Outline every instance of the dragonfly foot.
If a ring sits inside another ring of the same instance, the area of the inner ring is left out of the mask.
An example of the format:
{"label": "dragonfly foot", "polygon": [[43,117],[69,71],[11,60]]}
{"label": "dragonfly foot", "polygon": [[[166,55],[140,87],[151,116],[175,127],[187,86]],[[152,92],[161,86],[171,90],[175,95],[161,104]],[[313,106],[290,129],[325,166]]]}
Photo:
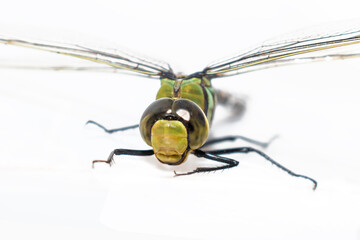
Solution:
{"label": "dragonfly foot", "polygon": [[92,161],[92,168],[94,168],[94,164],[97,162],[103,162],[109,164],[110,167],[115,163],[113,158],[114,154],[114,151],[112,151],[109,156],[107,160],[96,160]]}

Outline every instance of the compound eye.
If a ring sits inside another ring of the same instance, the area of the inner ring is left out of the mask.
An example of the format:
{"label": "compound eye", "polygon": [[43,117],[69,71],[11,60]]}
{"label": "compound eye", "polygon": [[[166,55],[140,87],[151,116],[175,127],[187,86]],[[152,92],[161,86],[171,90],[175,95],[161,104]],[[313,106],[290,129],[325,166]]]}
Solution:
{"label": "compound eye", "polygon": [[172,106],[174,101],[170,98],[162,98],[155,101],[151,104],[149,106],[144,112],[141,118],[140,123],[140,132],[143,139],[149,146],[152,146],[151,141],[151,131],[152,127],[155,123],[157,120],[164,119],[166,115],[169,115],[172,111]]}
{"label": "compound eye", "polygon": [[184,99],[179,99],[174,102],[172,108],[172,112],[176,114],[178,118],[183,120],[186,124],[187,129],[189,137],[189,145],[191,149],[198,149],[204,144],[207,139],[209,130],[209,126],[207,118],[202,110],[198,105],[191,101]]}

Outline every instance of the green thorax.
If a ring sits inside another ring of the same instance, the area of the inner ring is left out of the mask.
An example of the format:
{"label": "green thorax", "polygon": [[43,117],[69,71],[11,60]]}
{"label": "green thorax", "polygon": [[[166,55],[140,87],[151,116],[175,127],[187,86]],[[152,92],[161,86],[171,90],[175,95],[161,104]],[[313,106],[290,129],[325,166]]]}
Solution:
{"label": "green thorax", "polygon": [[[204,112],[210,124],[213,117],[215,106],[215,96],[214,91],[209,80],[205,78],[198,78],[194,77],[189,79],[180,80],[173,80],[165,78],[161,79],[161,86],[157,94],[156,99],[163,98],[163,97],[178,98],[178,97],[187,99],[192,101],[198,105]],[[177,84],[180,84],[180,88],[178,88]]]}

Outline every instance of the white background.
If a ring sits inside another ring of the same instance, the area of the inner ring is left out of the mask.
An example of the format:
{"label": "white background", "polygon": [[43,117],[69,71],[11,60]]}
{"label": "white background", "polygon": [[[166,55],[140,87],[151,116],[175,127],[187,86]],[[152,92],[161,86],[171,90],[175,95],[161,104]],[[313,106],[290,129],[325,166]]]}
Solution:
{"label": "white background", "polygon": [[[360,132],[359,59],[276,68],[213,81],[214,86],[248,97],[248,111],[241,121],[233,123],[222,122],[224,110],[219,108],[211,131],[214,136],[221,136],[239,134],[265,141],[277,133],[281,136],[264,152],[296,172],[313,177],[319,182],[318,188],[314,193],[310,182],[292,177],[266,162],[255,154],[232,156],[240,161],[239,167],[221,172],[173,178],[172,167],[163,166],[153,157],[116,157],[116,164],[112,167],[100,164],[91,169],[92,159],[105,159],[113,148],[148,149],[137,130],[108,135],[93,126],[83,126],[87,120],[93,119],[111,128],[136,124],[145,108],[152,102],[159,85],[159,81],[120,74],[0,69],[0,239],[192,239],[360,239],[360,168],[359,153]],[[58,40],[78,38],[92,42],[103,39],[148,56],[169,62],[175,70],[187,73],[200,70],[213,60],[230,55],[269,38],[309,26],[358,17],[358,1],[161,1],[112,1],[108,0],[74,1],[65,0],[56,2],[34,0],[2,3],[0,11],[0,27],[9,29],[16,24],[23,33],[31,34],[36,26],[44,38],[54,32],[59,35]],[[0,63],[14,62],[27,63],[58,61],[70,65],[80,62],[67,57],[8,46],[0,46]],[[212,164],[204,160],[190,156],[186,164],[175,169],[185,171],[200,165]],[[240,141],[217,147],[250,145]]]}

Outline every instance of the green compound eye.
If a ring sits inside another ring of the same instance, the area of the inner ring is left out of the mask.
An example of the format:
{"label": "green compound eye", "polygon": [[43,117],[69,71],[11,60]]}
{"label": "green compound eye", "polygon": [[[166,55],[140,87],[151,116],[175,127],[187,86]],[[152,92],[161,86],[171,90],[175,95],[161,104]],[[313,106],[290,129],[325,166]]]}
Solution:
{"label": "green compound eye", "polygon": [[[174,121],[178,121],[183,124],[187,131],[188,139],[188,146],[192,149],[196,149],[201,147],[205,142],[208,136],[209,126],[207,119],[200,107],[191,101],[185,99],[181,99],[161,98],[152,103],[145,111],[142,116],[140,123],[140,129],[141,135],[144,140],[149,146],[153,146],[152,139],[152,129],[155,123],[160,120]],[[159,147],[157,141],[156,145]]]}

